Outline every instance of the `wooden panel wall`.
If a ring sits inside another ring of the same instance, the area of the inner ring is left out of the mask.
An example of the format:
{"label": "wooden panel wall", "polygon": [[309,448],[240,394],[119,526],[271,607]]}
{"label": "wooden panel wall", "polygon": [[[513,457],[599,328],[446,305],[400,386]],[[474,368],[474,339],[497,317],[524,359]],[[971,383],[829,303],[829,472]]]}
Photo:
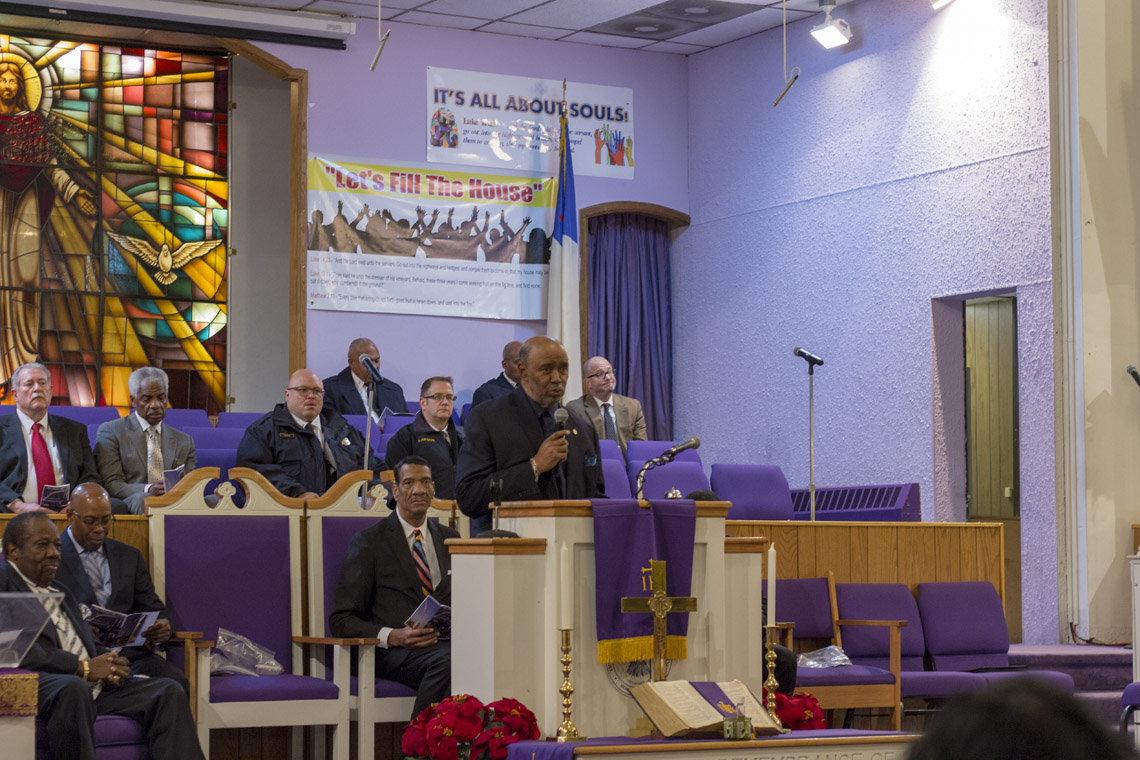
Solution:
{"label": "wooden panel wall", "polygon": [[965,334],[966,368],[968,375],[968,488],[970,495],[969,516],[984,519],[990,517],[1007,518],[1016,516],[1018,503],[1016,317],[1014,300],[1009,297],[968,302],[965,307]]}
{"label": "wooden panel wall", "polygon": [[728,521],[726,533],[730,536],[764,536],[773,540],[778,552],[777,578],[819,577],[832,570],[837,582],[905,583],[913,590],[922,582],[973,580],[991,581],[1005,601],[1003,527],[1001,523],[865,523],[778,521]]}
{"label": "wooden panel wall", "polygon": [[[141,551],[149,567],[150,560],[148,520],[147,516],[124,515],[117,516],[108,533],[109,537],[121,541],[137,548]],[[66,530],[69,518],[65,515],[52,514],[50,516],[61,534]],[[14,515],[5,513],[0,515],[0,535],[8,522]]]}

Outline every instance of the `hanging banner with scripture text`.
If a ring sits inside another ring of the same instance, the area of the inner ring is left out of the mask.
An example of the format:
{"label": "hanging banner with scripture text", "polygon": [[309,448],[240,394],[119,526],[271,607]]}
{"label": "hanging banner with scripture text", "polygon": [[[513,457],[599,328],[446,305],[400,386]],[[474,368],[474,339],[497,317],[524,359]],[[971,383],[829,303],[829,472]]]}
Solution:
{"label": "hanging banner with scripture text", "polygon": [[[562,81],[427,67],[427,108],[425,129],[428,162],[516,169],[543,175],[556,175],[558,164],[560,106],[563,96]],[[627,179],[634,177],[633,89],[568,82],[566,90],[570,142],[573,148],[573,161],[577,174]]]}
{"label": "hanging banner with scripture text", "polygon": [[308,309],[401,313],[523,320],[546,319],[546,295],[554,212],[553,178],[502,176],[343,160],[310,155],[308,169]]}

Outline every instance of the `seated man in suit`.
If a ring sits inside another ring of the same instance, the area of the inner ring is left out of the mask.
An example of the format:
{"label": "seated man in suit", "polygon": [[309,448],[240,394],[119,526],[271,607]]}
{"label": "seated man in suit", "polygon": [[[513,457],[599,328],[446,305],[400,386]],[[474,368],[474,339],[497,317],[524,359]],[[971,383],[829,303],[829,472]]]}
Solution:
{"label": "seated man in suit", "polygon": [[359,358],[364,355],[370,357],[378,372],[380,364],[379,352],[374,342],[366,338],[357,338],[350,343],[348,354],[348,366],[335,376],[324,380],[326,407],[343,415],[354,414],[367,414],[366,402],[369,386],[374,390],[372,416],[378,422],[386,407],[397,413],[408,413],[407,404],[402,387],[389,378],[381,377],[377,380],[373,378],[369,370]]}
{"label": "seated man in suit", "polygon": [[47,722],[49,750],[55,760],[94,760],[94,722],[97,715],[123,715],[141,724],[147,737],[152,757],[167,760],[199,760],[203,758],[186,694],[175,682],[165,678],[133,678],[127,659],[97,645],[70,592],[64,587],[53,584],[60,561],[61,540],[58,532],[47,514],[32,512],[15,516],[8,522],[3,537],[3,548],[7,562],[0,567],[0,591],[44,594],[63,593],[60,605],[45,604],[52,616],[21,663],[21,667],[39,672],[37,717]]}
{"label": "seated man in suit", "polygon": [[566,406],[591,421],[599,437],[617,441],[624,456],[629,440],[647,440],[646,424],[641,405],[638,400],[614,393],[616,382],[616,374],[610,362],[605,357],[595,356],[588,360],[583,368],[583,385],[585,392],[581,398],[570,401]]}
{"label": "seated man in suit", "polygon": [[410,456],[396,464],[395,509],[391,515],[356,534],[350,544],[337,586],[329,622],[333,636],[353,638],[378,638],[381,642],[376,655],[376,676],[402,683],[418,690],[412,717],[450,694],[450,638],[442,639],[436,629],[407,627],[404,623],[428,594],[443,604],[450,604],[450,555],[443,541],[459,537],[456,531],[426,517],[434,494],[432,471],[426,459]]}
{"label": "seated man in suit", "polygon": [[194,442],[190,436],[163,423],[167,408],[168,378],[163,370],[149,366],[136,369],[128,378],[128,388],[133,412],[125,417],[102,423],[99,427],[94,451],[103,486],[112,497],[123,500],[129,512],[138,515],[145,514],[145,498],[164,494],[163,471],[183,466],[186,473],[196,467],[196,454]]}
{"label": "seated man in suit", "polygon": [[471,518],[472,536],[492,526],[488,505],[492,500],[492,482],[501,483],[501,499],[506,500],[557,499],[588,499],[604,497],[604,481],[599,458],[598,439],[592,425],[570,409],[565,423],[559,426],[553,414],[559,408],[569,371],[567,355],[560,343],[537,335],[525,342],[520,353],[520,385],[509,394],[483,403],[469,412],[465,427],[466,439],[459,453],[457,496],[460,509]]}
{"label": "seated man in suit", "polygon": [[433,473],[437,499],[455,499],[455,468],[462,439],[461,433],[451,418],[456,398],[453,392],[452,377],[437,376],[427,379],[421,387],[420,405],[421,409],[411,424],[401,427],[389,441],[385,457],[387,463],[397,463],[412,455],[420,456],[429,462]]}
{"label": "seated man in suit", "polygon": [[483,402],[509,393],[514,390],[520,380],[519,356],[522,346],[521,341],[512,341],[505,345],[503,349],[501,366],[503,371],[495,378],[489,380],[476,389],[473,396],[472,403],[473,407]]}
{"label": "seated man in suit", "polygon": [[364,467],[364,440],[362,434],[335,411],[323,406],[325,392],[321,380],[309,369],[301,369],[292,374],[285,392],[285,402],[249,426],[239,444],[236,459],[237,466],[253,468],[261,473],[286,497],[314,498],[322,494],[341,477],[350,472],[361,469],[371,469],[377,477],[384,464],[370,453],[368,468]]}
{"label": "seated man in suit", "polygon": [[46,366],[38,363],[21,365],[12,375],[11,386],[17,409],[16,413],[0,416],[0,512],[46,511],[40,504],[44,485],[69,485],[72,489],[84,482],[100,482],[85,425],[63,417],[48,414],[51,396],[51,375]]}
{"label": "seated man in suit", "polygon": [[78,603],[90,607],[95,605],[126,614],[155,611],[160,613],[158,620],[143,633],[148,646],[125,647],[121,653],[129,662],[132,673],[152,677],[167,677],[177,682],[189,693],[189,684],[183,672],[153,651],[171,638],[171,629],[162,601],[157,595],[144,559],[139,549],[107,537],[108,530],[114,519],[108,494],[99,484],[81,484],[72,495],[68,529],[63,533],[60,564],[56,577],[56,582],[68,588]]}

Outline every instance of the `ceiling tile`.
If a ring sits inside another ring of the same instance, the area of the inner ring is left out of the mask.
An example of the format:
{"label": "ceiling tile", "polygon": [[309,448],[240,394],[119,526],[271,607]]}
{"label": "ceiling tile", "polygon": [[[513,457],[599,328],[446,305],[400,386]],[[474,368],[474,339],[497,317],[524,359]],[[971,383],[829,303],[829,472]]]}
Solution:
{"label": "ceiling tile", "polygon": [[469,0],[431,0],[417,9],[420,10],[434,12],[469,16],[487,19],[501,19],[542,4],[546,0],[480,0],[476,2]]}
{"label": "ceiling tile", "polygon": [[614,35],[601,34],[590,32],[577,32],[561,39],[563,41],[626,48],[640,48],[650,43],[650,40],[638,39]]}
{"label": "ceiling tile", "polygon": [[486,19],[473,18],[461,16],[427,13],[416,10],[406,12],[399,16],[397,20],[402,23],[409,23],[433,26],[471,30],[486,23]]}
{"label": "ceiling tile", "polygon": [[704,46],[680,44],[669,41],[657,42],[640,49],[649,51],[689,55],[709,49]]}
{"label": "ceiling tile", "polygon": [[559,39],[572,32],[572,30],[498,21],[479,27],[479,31],[506,34],[510,35],[543,39]]}
{"label": "ceiling tile", "polygon": [[583,29],[639,11],[656,3],[652,0],[613,0],[586,2],[582,0],[551,0],[551,2],[517,14],[509,19],[509,21],[565,28]]}
{"label": "ceiling tile", "polygon": [[[783,21],[783,11],[771,8],[759,9],[748,15],[720,24],[673,38],[673,42],[711,46],[720,45],[750,36],[780,26]],[[788,9],[787,20],[789,24],[802,19],[806,14]]]}

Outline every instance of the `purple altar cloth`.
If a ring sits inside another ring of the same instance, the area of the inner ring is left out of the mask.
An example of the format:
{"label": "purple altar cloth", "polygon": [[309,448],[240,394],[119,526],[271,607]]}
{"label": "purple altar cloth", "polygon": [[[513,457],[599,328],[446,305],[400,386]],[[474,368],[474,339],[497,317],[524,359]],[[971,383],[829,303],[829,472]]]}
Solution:
{"label": "purple altar cloth", "polygon": [[[682,744],[723,742],[723,739],[695,739],[691,738],[661,739],[618,737],[601,737],[590,739],[584,742],[530,741],[521,741],[509,746],[506,760],[571,760],[574,750],[579,747],[588,746],[592,748],[609,746],[618,747],[625,745],[643,745],[658,744],[662,751],[668,751],[668,744]],[[848,737],[897,736],[900,732],[845,729],[823,729],[825,730],[799,731],[778,736],[760,737],[752,741],[774,741],[792,739],[831,739]]]}

